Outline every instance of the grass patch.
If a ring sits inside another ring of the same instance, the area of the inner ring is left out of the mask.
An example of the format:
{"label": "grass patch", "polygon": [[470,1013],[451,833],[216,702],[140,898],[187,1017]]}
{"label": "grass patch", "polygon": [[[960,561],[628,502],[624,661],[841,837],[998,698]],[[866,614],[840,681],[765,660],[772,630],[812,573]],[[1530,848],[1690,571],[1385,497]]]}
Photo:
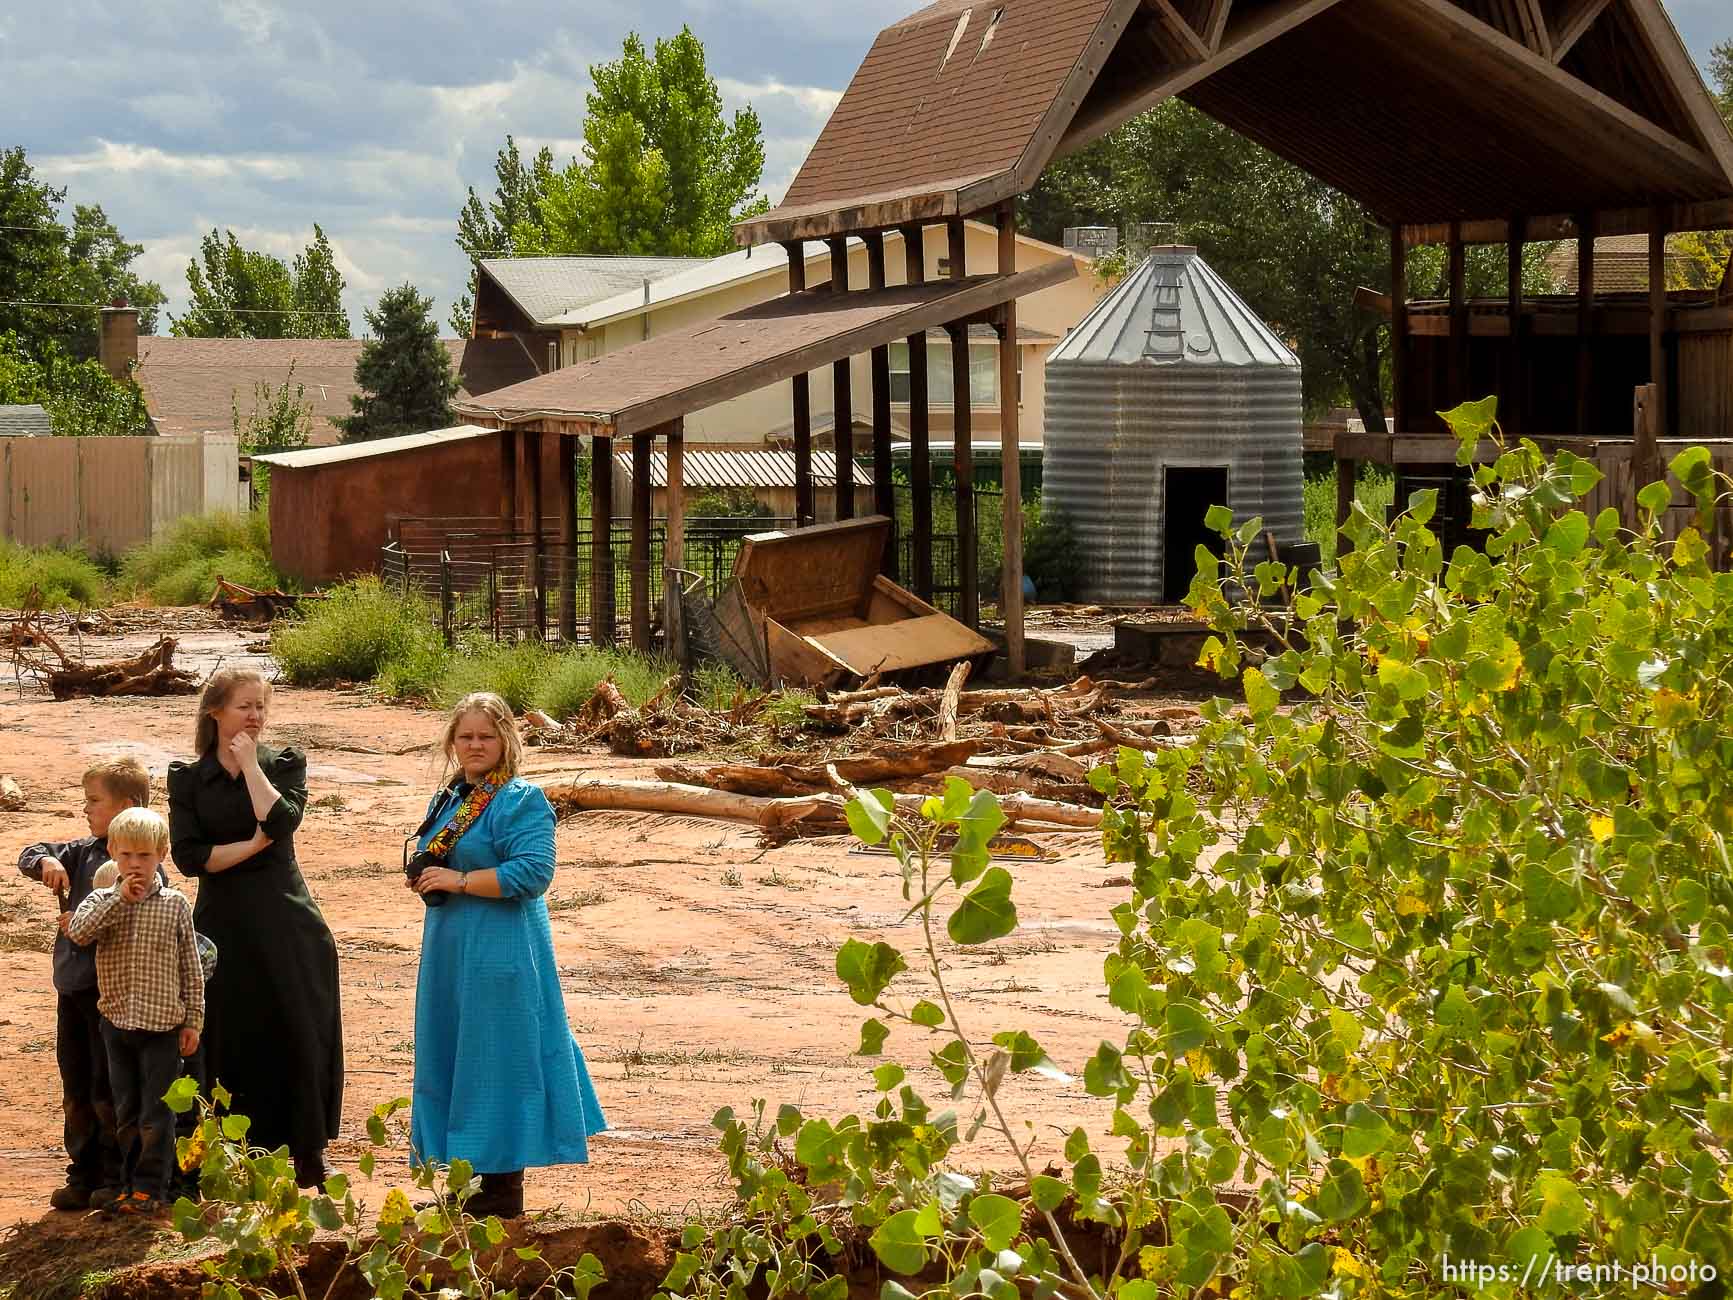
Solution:
{"label": "grass patch", "polygon": [[83,551],[43,547],[26,547],[0,538],[0,608],[18,609],[24,605],[33,589],[39,592],[45,608],[54,609],[101,605],[107,601],[109,584],[101,568]]}
{"label": "grass patch", "polygon": [[567,651],[553,656],[548,675],[536,696],[536,706],[560,722],[570,718],[591,698],[597,684],[610,675],[626,701],[634,707],[640,707],[658,693],[666,681],[679,670],[671,662],[657,658],[649,658],[623,650],[591,647]]}
{"label": "grass patch", "polygon": [[429,603],[423,598],[388,589],[375,576],[333,588],[327,601],[308,603],[304,617],[278,625],[272,636],[272,651],[288,681],[296,685],[323,686],[353,682],[375,682],[383,694],[402,699],[433,699],[444,675],[448,658]]}
{"label": "grass patch", "polygon": [[286,582],[271,563],[268,515],[255,511],[243,515],[225,511],[178,519],[162,537],[129,550],[121,559],[121,583],[128,591],[157,605],[180,606],[206,603],[211,598],[219,576],[252,588],[283,588]]}
{"label": "grass patch", "polygon": [[502,697],[516,714],[539,705],[541,693],[560,655],[541,642],[494,643],[486,640],[466,644],[448,663],[437,692],[439,702],[450,706],[473,692],[491,692]]}
{"label": "grass patch", "polygon": [[[1337,479],[1333,469],[1326,473],[1306,479],[1303,488],[1304,529],[1307,539],[1319,543],[1322,564],[1333,564],[1337,552],[1336,509]],[[1369,465],[1362,467],[1356,487],[1356,497],[1377,519],[1384,519],[1394,498],[1394,476],[1387,470]]]}
{"label": "grass patch", "polygon": [[611,900],[612,895],[600,887],[592,887],[572,893],[549,897],[547,904],[548,911],[554,914],[581,909],[602,904]]}

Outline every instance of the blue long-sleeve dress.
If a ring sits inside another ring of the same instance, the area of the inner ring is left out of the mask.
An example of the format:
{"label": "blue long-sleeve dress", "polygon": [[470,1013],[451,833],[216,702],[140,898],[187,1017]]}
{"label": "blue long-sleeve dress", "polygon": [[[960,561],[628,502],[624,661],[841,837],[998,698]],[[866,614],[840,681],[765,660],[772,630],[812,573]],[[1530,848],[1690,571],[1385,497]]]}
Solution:
{"label": "blue long-sleeve dress", "polygon": [[[452,851],[449,865],[461,871],[497,870],[501,899],[449,894],[444,906],[427,908],[417,987],[412,1125],[412,1149],[420,1161],[442,1164],[464,1158],[480,1174],[587,1161],[587,1138],[606,1129],[605,1119],[583,1057],[567,1023],[544,896],[554,876],[554,812],[540,788],[516,778],[502,788]],[[449,787],[431,801],[422,847],[455,815],[462,800]]]}

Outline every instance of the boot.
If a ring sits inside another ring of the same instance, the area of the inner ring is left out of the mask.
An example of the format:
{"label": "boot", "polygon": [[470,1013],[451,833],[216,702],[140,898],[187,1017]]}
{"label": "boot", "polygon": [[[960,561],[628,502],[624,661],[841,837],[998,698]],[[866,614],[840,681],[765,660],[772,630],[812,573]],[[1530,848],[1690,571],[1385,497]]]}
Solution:
{"label": "boot", "polygon": [[293,1155],[296,1186],[303,1189],[322,1189],[326,1181],[338,1172],[326,1157],[325,1152],[323,1148],[314,1152],[300,1153]]}
{"label": "boot", "polygon": [[524,1174],[522,1170],[481,1175],[481,1190],[471,1197],[463,1211],[472,1218],[483,1219],[493,1216],[503,1219],[517,1218],[523,1214]]}

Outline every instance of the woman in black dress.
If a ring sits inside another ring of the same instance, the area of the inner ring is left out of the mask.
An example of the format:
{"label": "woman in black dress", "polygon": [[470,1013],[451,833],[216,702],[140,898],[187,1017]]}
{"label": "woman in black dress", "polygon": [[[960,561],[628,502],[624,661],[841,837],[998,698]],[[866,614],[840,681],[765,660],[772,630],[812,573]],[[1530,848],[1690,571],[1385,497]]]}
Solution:
{"label": "woman in black dress", "polygon": [[172,857],[180,872],[200,880],[194,916],[197,929],[214,941],[221,956],[207,991],[206,1077],[231,1091],[234,1112],[250,1116],[249,1142],[271,1149],[286,1145],[294,1157],[297,1181],[303,1187],[319,1186],[332,1171],[325,1157],[326,1145],[338,1132],[343,1086],[342,1041],[335,942],[298,868],[292,840],[306,806],[306,761],[302,752],[259,745],[271,697],[271,687],[258,672],[230,669],[215,672],[201,694],[195,740],[198,759],[170,765],[168,779]]}

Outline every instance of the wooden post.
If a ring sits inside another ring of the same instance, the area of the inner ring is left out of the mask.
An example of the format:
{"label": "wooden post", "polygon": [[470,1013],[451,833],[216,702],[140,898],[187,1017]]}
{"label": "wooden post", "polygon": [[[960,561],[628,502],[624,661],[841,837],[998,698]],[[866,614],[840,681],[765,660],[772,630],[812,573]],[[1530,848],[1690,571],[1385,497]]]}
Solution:
{"label": "wooden post", "polygon": [[[933,594],[932,513],[928,347],[925,331],[906,339],[909,355],[909,381],[910,485],[913,539],[913,589],[920,598],[930,602]],[[917,225],[902,227],[906,266],[906,280],[910,285],[925,283],[924,227]]]}
{"label": "wooden post", "polygon": [[1525,379],[1523,368],[1524,351],[1523,288],[1523,256],[1526,228],[1526,217],[1516,216],[1509,220],[1507,250],[1507,313],[1509,328],[1506,353],[1508,376],[1500,403],[1500,418],[1504,428],[1513,433],[1524,429]]}
{"label": "wooden post", "polygon": [[[853,417],[851,360],[845,357],[833,364],[833,414],[835,457],[835,519],[840,520],[852,519],[854,515]],[[829,240],[833,293],[848,292],[848,257],[847,238],[838,236]]]}
{"label": "wooden post", "polygon": [[1466,262],[1460,222],[1451,222],[1448,249],[1449,303],[1449,351],[1447,370],[1449,390],[1448,401],[1452,406],[1467,400],[1468,368],[1467,361],[1468,339],[1468,315],[1466,299]]}
{"label": "wooden post", "polygon": [[616,580],[611,544],[613,512],[613,438],[594,435],[591,444],[591,606],[590,629],[592,644],[611,647],[616,642]]}
{"label": "wooden post", "polygon": [[[955,478],[956,556],[959,590],[958,619],[972,628],[979,628],[978,540],[975,519],[972,443],[972,420],[968,324],[962,321],[947,325],[951,340],[953,377],[953,469]],[[966,227],[962,217],[948,220],[949,279],[960,281],[966,277]]]}
{"label": "wooden post", "polygon": [[[667,462],[667,485],[666,528],[664,552],[664,569],[669,570],[684,568],[684,534],[683,463],[684,452],[683,419],[675,419],[666,426]],[[672,590],[672,583],[665,583],[665,590]]]}
{"label": "wooden post", "polygon": [[630,568],[630,604],[633,649],[648,654],[651,648],[650,533],[652,490],[651,478],[653,433],[633,434],[632,463],[632,502]]}
{"label": "wooden post", "polygon": [[531,578],[534,595],[535,635],[539,640],[546,635],[547,609],[546,561],[544,506],[544,435],[540,429],[526,431],[524,449],[528,464],[530,495],[531,536],[530,555]]}
{"label": "wooden post", "polygon": [[500,432],[500,496],[499,511],[503,532],[513,534],[518,530],[518,476],[517,472],[518,432],[510,427]]}
{"label": "wooden post", "polygon": [[1594,224],[1593,215],[1585,213],[1578,218],[1578,245],[1577,252],[1578,280],[1576,407],[1576,432],[1578,436],[1591,436],[1594,417],[1592,410],[1593,376],[1594,302],[1596,270]]}
{"label": "wooden post", "polygon": [[[1351,515],[1357,485],[1358,463],[1352,459],[1343,458],[1338,454],[1336,461],[1336,525],[1338,530],[1347,522]],[[1337,542],[1338,557],[1353,550],[1352,544],[1346,536],[1338,535]]]}
{"label": "wooden post", "polygon": [[562,555],[559,615],[560,638],[569,645],[576,639],[577,610],[576,587],[578,532],[576,497],[576,458],[580,450],[577,437],[561,433],[558,437],[559,457],[558,514]]}
{"label": "wooden post", "polygon": [[1407,405],[1404,388],[1408,367],[1409,318],[1407,300],[1406,247],[1401,225],[1391,226],[1391,302],[1392,308],[1391,331],[1392,417],[1394,427],[1390,433],[1406,432]]}
{"label": "wooden post", "polygon": [[[805,371],[792,379],[793,435],[793,452],[795,459],[795,511],[797,528],[809,525],[815,520],[815,509],[812,456],[810,377]],[[806,262],[804,241],[797,240],[786,243],[790,294],[806,291]]]}
{"label": "wooden post", "polygon": [[[1002,488],[1003,496],[1001,609],[1005,623],[1008,669],[1013,678],[1021,677],[1025,669],[1025,646],[1021,490],[1019,383],[1017,328],[1017,305],[1014,299],[1005,304],[999,325],[998,376],[1001,440]],[[1014,205],[1007,203],[998,212],[998,272],[1005,277],[1015,273],[1016,238]]]}
{"label": "wooden post", "polygon": [[1666,264],[1667,222],[1665,212],[1658,206],[1651,209],[1648,250],[1649,300],[1650,313],[1649,330],[1650,382],[1655,390],[1650,423],[1657,437],[1665,437],[1669,430],[1670,400],[1665,336],[1668,323]]}
{"label": "wooden post", "polygon": [[[893,520],[881,561],[881,573],[896,581],[898,541],[895,525],[894,483],[892,465],[891,410],[889,350],[887,345],[872,349],[870,357],[873,453],[874,512]],[[870,289],[881,290],[886,287],[885,237],[882,231],[872,231],[865,236],[868,259]],[[852,495],[853,487],[851,478],[849,489]]]}
{"label": "wooden post", "polygon": [[1636,495],[1646,486],[1661,477],[1657,441],[1659,434],[1658,416],[1660,412],[1659,397],[1656,384],[1638,385],[1634,391],[1630,495],[1623,512],[1625,525],[1634,530],[1641,524]]}

